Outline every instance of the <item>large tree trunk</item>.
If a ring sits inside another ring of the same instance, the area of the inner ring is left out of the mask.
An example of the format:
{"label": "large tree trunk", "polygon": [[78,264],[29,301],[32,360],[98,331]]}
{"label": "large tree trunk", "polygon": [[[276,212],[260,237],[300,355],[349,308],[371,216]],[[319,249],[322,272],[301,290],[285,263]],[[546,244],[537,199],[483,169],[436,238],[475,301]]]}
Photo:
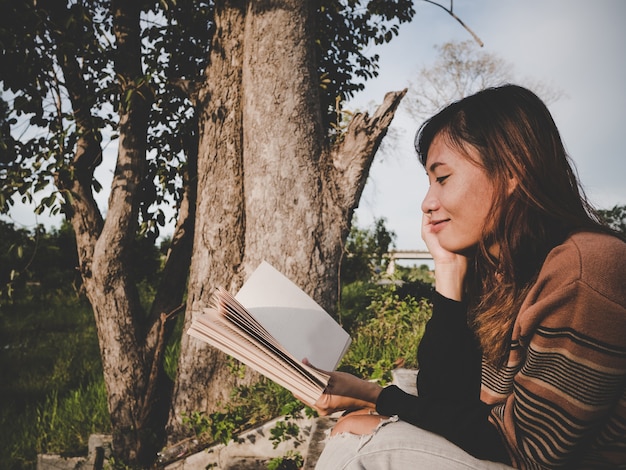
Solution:
{"label": "large tree trunk", "polygon": [[[198,178],[198,202],[196,216],[196,232],[189,284],[185,331],[193,318],[219,285],[235,292],[263,259],[277,267],[331,312],[335,310],[340,255],[353,211],[357,205],[374,155],[404,93],[390,94],[374,117],[357,115],[340,144],[331,151],[326,146],[319,105],[319,88],[314,52],[313,3],[297,0],[247,1],[224,1],[216,7],[215,19],[217,27],[203,93]],[[229,392],[238,380],[231,375],[222,354],[184,333],[168,433],[170,443],[187,435],[181,420],[183,414],[198,411],[213,412],[228,400]]]}
{"label": "large tree trunk", "polygon": [[[196,105],[199,118],[198,189],[196,212],[196,226],[188,289],[187,312],[192,312],[194,308],[207,302],[215,286],[222,285],[232,290],[238,286],[238,272],[242,263],[245,222],[243,202],[242,109],[242,87],[243,33],[246,1],[242,0],[218,4],[214,15],[215,31],[205,82],[200,88]],[[188,434],[182,424],[182,414],[194,411],[212,411],[218,402],[227,402],[229,389],[234,383],[225,367],[225,356],[215,349],[209,348],[184,333],[181,339],[181,356],[168,427],[168,440],[175,441]],[[183,330],[186,331],[191,320],[191,314],[187,313]]]}

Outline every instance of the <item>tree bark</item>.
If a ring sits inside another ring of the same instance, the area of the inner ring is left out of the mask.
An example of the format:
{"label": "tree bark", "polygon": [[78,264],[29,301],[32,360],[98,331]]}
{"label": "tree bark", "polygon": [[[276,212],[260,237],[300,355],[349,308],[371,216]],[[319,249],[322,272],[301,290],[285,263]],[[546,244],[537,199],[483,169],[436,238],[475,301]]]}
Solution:
{"label": "tree bark", "polygon": [[[313,3],[298,0],[226,1],[216,7],[216,32],[203,94],[198,174],[198,203],[196,215],[196,230],[189,285],[185,330],[219,285],[235,292],[264,258],[287,275],[330,312],[335,312],[339,264],[343,242],[348,235],[351,216],[358,203],[374,156],[404,92],[390,94],[374,116],[356,115],[341,143],[331,151],[326,145],[320,110],[319,86],[314,57]],[[168,428],[168,441],[174,443],[187,435],[181,420],[183,414],[195,411],[214,412],[226,403],[233,386],[241,383],[230,373],[223,354],[184,333],[182,340],[178,374]],[[243,379],[244,384],[253,378],[253,374]]]}
{"label": "tree bark", "polygon": [[140,419],[149,373],[146,363],[144,344],[137,313],[141,311],[139,296],[131,279],[125,261],[136,231],[139,187],[145,174],[146,131],[149,105],[147,89],[140,89],[138,80],[142,75],[140,62],[139,25],[140,6],[130,3],[125,5],[120,1],[113,1],[112,7],[117,49],[115,67],[121,82],[121,92],[118,158],[109,199],[108,213],[102,230],[95,245],[90,276],[85,283],[87,294],[93,307],[97,326],[113,432],[113,448],[130,462],[140,461],[143,453],[140,434],[144,430]]}

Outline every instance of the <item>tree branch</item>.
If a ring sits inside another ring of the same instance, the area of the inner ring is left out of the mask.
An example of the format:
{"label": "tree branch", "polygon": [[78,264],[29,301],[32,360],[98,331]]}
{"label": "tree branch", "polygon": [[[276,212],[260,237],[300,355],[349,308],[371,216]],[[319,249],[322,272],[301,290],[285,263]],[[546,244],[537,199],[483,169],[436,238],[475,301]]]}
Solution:
{"label": "tree branch", "polygon": [[[91,277],[91,263],[95,242],[103,224],[102,216],[94,199],[92,189],[93,172],[101,160],[102,150],[99,136],[92,111],[93,98],[89,92],[76,57],[68,53],[67,48],[58,46],[56,50],[56,59],[64,77],[64,85],[68,94],[76,124],[76,132],[78,136],[70,170],[65,168],[55,174],[55,184],[63,193],[65,200],[65,215],[72,224],[75,232],[81,272],[84,277]],[[51,21],[50,34],[60,46],[65,40],[63,35],[64,25],[68,23],[70,13],[66,6],[50,4],[46,6],[45,10]],[[60,131],[62,131],[61,109],[59,109]]]}
{"label": "tree branch", "polygon": [[185,304],[182,304],[177,307],[168,313],[161,313],[160,318],[158,332],[158,340],[152,356],[152,362],[144,399],[142,403],[142,410],[139,414],[139,427],[143,428],[147,421],[151,412],[153,412],[153,404],[156,399],[155,397],[159,378],[159,371],[161,367],[163,355],[165,351],[167,339],[166,330],[167,324],[181,312],[185,309]]}
{"label": "tree branch", "polygon": [[336,188],[339,198],[338,202],[344,210],[351,210],[357,205],[362,193],[374,157],[402,99],[406,95],[407,89],[397,92],[391,92],[387,93],[382,103],[371,118],[367,113],[357,113],[351,121],[340,143],[331,150],[331,155],[334,169],[337,173],[333,179],[336,183]]}
{"label": "tree branch", "polygon": [[[160,312],[167,311],[182,302],[186,288],[193,245],[193,240],[195,228],[195,211],[197,196],[197,189],[195,183],[197,179],[197,162],[198,142],[197,135],[190,138],[189,150],[187,154],[187,165],[183,173],[183,183],[184,191],[178,212],[178,216],[163,270],[161,279],[151,307],[150,317],[147,323],[147,330],[145,346],[147,353],[151,354],[157,343]],[[167,338],[172,331],[167,331]]]}
{"label": "tree branch", "polygon": [[124,251],[135,236],[138,214],[140,193],[146,172],[146,159],[148,118],[153,96],[142,70],[141,34],[140,21],[140,2],[127,2],[116,0],[112,2],[113,20],[113,28],[116,39],[115,71],[120,88],[119,120],[119,142],[116,168],[111,186],[107,215],[99,244],[111,252]]}
{"label": "tree branch", "polygon": [[453,12],[453,0],[450,1],[450,8],[448,9],[442,5],[432,0],[422,0],[433,5],[437,6],[441,8],[449,14],[461,24],[472,36],[477,43],[483,48],[484,44],[480,38]]}

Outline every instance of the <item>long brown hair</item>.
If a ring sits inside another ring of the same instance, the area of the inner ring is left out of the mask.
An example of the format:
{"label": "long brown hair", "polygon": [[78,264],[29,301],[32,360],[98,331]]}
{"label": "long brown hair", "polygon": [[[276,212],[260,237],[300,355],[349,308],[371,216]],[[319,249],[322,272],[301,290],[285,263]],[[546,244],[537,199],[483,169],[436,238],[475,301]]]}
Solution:
{"label": "long brown hair", "polygon": [[[468,148],[474,149],[480,157],[480,163],[495,187],[494,205],[483,229],[483,235],[471,263],[466,284],[466,291],[470,306],[469,319],[481,344],[485,358],[500,366],[508,351],[513,324],[525,295],[535,279],[549,251],[562,242],[574,231],[585,230],[612,232],[602,224],[584,195],[553,119],[545,104],[531,91],[517,85],[505,85],[497,88],[490,88],[451,104],[423,124],[416,135],[415,146],[421,162],[425,166],[429,148],[435,137],[441,135],[449,145],[468,156]],[[488,252],[493,245],[500,247],[497,258]],[[516,184],[511,192],[511,180]]]}

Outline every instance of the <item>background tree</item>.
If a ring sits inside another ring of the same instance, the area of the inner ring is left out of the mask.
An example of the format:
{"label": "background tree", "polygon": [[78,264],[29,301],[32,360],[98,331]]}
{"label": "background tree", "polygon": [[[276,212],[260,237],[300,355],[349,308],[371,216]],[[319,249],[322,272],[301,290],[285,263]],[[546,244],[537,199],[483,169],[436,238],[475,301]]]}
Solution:
{"label": "background tree", "polygon": [[345,245],[344,253],[341,264],[341,273],[340,282],[345,285],[357,281],[370,281],[372,277],[386,269],[385,256],[393,246],[395,233],[386,229],[384,217],[374,221],[373,226],[368,228],[360,228],[354,225],[352,226]]}
{"label": "background tree", "polygon": [[[330,106],[364,86],[362,81],[376,73],[377,57],[363,53],[366,44],[391,40],[400,23],[412,19],[412,1],[318,2],[316,10],[303,1],[194,1],[54,0],[15,2],[0,0],[1,83],[0,118],[0,211],[8,212],[16,196],[31,202],[39,189],[51,190],[36,210],[64,213],[76,237],[78,271],[95,316],[116,452],[129,463],[150,462],[162,440],[164,424],[169,411],[171,440],[185,433],[179,421],[182,412],[209,410],[218,406],[232,384],[221,355],[184,337],[175,395],[161,364],[164,346],[185,293],[190,265],[186,323],[218,284],[235,290],[263,257],[285,272],[330,310],[334,307],[341,244],[348,233],[351,216],[361,194],[371,162],[403,93],[390,94],[374,116],[356,115],[344,133],[327,136],[338,112]],[[138,293],[132,257],[146,239],[153,241],[166,221],[164,207],[169,201],[175,209],[175,226],[172,241],[152,303],[147,308]],[[94,172],[108,157],[116,160],[105,216],[93,197],[102,187]]]}
{"label": "background tree", "polygon": [[610,227],[626,236],[626,205],[615,205],[612,209],[600,210],[598,212],[600,216]]}
{"label": "background tree", "polygon": [[516,82],[531,89],[549,104],[563,97],[562,92],[532,78],[516,78],[513,65],[508,63],[496,54],[484,51],[475,41],[464,41],[462,42],[450,42],[436,47],[438,58],[432,66],[424,67],[419,70],[415,80],[411,82],[403,106],[417,122],[422,122],[453,101],[472,94],[484,88],[496,86],[511,82]]}

